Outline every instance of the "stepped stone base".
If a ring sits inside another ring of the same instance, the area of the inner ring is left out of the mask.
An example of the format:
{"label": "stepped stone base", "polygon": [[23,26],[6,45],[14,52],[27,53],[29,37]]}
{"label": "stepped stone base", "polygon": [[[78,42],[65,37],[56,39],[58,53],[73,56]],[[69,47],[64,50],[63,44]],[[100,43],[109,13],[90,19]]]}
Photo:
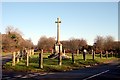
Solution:
{"label": "stepped stone base", "polygon": [[[48,58],[54,59],[58,58],[59,55],[54,53],[50,55],[49,54]],[[68,56],[63,53],[62,53],[61,57],[62,55],[62,59],[68,59],[72,58]]]}

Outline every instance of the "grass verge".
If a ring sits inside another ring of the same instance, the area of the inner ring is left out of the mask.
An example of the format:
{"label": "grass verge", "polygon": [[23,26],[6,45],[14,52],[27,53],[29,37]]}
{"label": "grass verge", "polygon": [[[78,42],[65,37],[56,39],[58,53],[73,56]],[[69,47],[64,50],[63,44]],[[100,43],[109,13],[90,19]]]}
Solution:
{"label": "grass verge", "polygon": [[[50,59],[49,60],[48,55],[50,55],[50,53],[44,53],[44,57],[43,62],[44,62],[43,67],[45,68],[41,69],[40,70],[39,65],[38,62],[39,64],[38,54],[36,54],[30,57],[29,66],[27,67],[25,63],[25,60],[23,60],[18,63],[14,66],[12,66],[12,61],[6,63],[3,67],[4,70],[11,71],[27,72],[56,72],[67,71],[77,69],[83,68],[87,66],[92,66],[96,64],[108,63],[109,62],[115,60],[116,60],[119,58],[111,57],[108,58],[104,57],[101,58],[96,54],[95,60],[92,59],[92,55],[91,54],[87,54],[86,57],[87,58],[85,62],[82,58],[82,54],[76,55],[75,56],[75,62],[73,65],[72,60],[73,59],[70,59],[62,60],[62,64],[60,67],[58,64],[58,60],[56,59]],[[65,55],[71,56],[71,54],[67,54]]]}

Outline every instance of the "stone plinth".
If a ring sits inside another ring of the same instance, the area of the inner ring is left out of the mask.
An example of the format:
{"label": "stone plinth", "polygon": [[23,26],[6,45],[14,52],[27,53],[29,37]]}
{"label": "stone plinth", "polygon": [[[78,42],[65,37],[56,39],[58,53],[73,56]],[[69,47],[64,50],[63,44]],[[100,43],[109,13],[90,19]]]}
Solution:
{"label": "stone plinth", "polygon": [[[55,46],[55,53],[63,53],[62,52],[62,44],[55,44],[54,48]],[[60,51],[61,52],[59,52],[59,51]]]}

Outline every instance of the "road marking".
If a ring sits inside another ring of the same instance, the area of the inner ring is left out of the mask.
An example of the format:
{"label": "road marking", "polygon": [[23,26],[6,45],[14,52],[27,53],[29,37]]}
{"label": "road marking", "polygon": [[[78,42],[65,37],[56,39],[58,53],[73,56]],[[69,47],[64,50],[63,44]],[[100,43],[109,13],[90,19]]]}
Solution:
{"label": "road marking", "polygon": [[93,75],[82,80],[87,80],[100,75],[105,73],[109,71],[110,70],[105,70],[107,71],[104,71],[100,73]]}
{"label": "road marking", "polygon": [[23,75],[15,75],[17,76],[13,76],[16,77],[21,77]]}

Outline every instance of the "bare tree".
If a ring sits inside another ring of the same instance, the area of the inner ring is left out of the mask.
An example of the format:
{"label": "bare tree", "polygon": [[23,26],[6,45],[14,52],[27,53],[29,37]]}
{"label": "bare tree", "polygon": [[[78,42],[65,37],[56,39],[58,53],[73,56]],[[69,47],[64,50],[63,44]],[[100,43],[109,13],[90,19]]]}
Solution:
{"label": "bare tree", "polygon": [[95,42],[95,46],[98,51],[102,51],[104,48],[104,41],[105,41],[103,37],[101,36],[97,36],[95,39],[94,44]]}
{"label": "bare tree", "polygon": [[87,45],[87,44],[86,40],[82,39],[78,39],[72,38],[69,40],[69,49],[75,51],[73,50],[81,49],[79,48]]}
{"label": "bare tree", "polygon": [[78,45],[79,45],[77,40],[73,38],[69,40],[69,49],[72,51],[76,51],[74,50],[78,49]]}
{"label": "bare tree", "polygon": [[46,47],[47,41],[47,37],[46,36],[42,36],[42,38],[41,36],[38,42],[38,48],[41,49],[45,49]]}
{"label": "bare tree", "polygon": [[41,36],[38,42],[38,48],[40,49],[49,50],[53,48],[55,43],[55,38],[51,37],[47,38],[46,36],[42,36],[42,38]]}
{"label": "bare tree", "polygon": [[47,46],[46,47],[48,50],[53,48],[55,43],[55,38],[53,37],[49,37],[47,40]]}
{"label": "bare tree", "polygon": [[2,42],[3,48],[2,46],[3,51],[10,51],[8,52],[13,51],[24,48],[29,46],[29,47],[33,46],[33,44],[31,40],[27,40],[23,39],[21,34],[22,34],[19,30],[19,29],[9,26],[6,28],[6,34],[2,34]]}
{"label": "bare tree", "polygon": [[115,48],[114,39],[112,36],[101,37],[103,36],[97,36],[95,39],[95,43],[96,51],[100,52],[101,51],[105,51],[108,50],[106,51],[111,50],[113,49],[114,46]]}
{"label": "bare tree", "polygon": [[111,50],[113,46],[114,38],[111,36],[107,36],[105,39],[104,45],[104,49],[107,50]]}
{"label": "bare tree", "polygon": [[62,45],[63,45],[63,49],[68,50],[69,48],[69,41],[67,40],[63,40],[65,41],[61,41]]}
{"label": "bare tree", "polygon": [[12,26],[7,26],[6,30],[6,34],[11,34],[9,33],[14,32],[14,27]]}
{"label": "bare tree", "polygon": [[86,40],[82,38],[82,39],[79,40],[79,48],[83,46],[86,46],[87,45],[87,41]]}
{"label": "bare tree", "polygon": [[31,39],[27,39],[24,41],[24,45],[22,45],[26,48],[30,49],[34,47],[34,46]]}
{"label": "bare tree", "polygon": [[5,34],[2,34],[2,47],[3,51],[8,52],[10,52],[16,49],[17,45],[16,46],[16,41],[12,39],[10,39],[12,38]]}
{"label": "bare tree", "polygon": [[17,28],[12,27],[14,26],[6,26],[8,27],[4,30],[6,30],[6,34],[14,33],[15,34],[22,36],[24,34]]}

